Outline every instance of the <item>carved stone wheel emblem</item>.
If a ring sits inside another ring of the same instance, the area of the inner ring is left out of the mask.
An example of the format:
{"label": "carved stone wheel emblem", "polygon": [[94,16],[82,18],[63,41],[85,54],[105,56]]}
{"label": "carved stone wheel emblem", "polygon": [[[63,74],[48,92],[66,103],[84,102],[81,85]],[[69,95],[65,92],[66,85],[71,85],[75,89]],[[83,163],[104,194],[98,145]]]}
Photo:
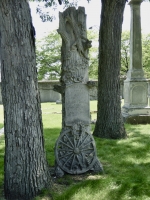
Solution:
{"label": "carved stone wheel emblem", "polygon": [[92,169],[92,168],[96,161],[96,153],[95,143],[93,138],[91,134],[82,129],[83,130],[71,130],[71,129],[63,132],[59,137],[56,143],[56,147],[55,152],[56,160],[59,167],[66,172],[72,174],[80,174]]}

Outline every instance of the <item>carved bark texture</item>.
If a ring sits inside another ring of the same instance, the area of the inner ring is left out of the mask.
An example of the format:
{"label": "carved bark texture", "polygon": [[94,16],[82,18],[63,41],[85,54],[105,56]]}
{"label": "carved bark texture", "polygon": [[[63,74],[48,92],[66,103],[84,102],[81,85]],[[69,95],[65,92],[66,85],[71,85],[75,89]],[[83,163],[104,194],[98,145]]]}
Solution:
{"label": "carved bark texture", "polygon": [[88,50],[91,46],[91,42],[87,39],[86,30],[86,18],[85,11],[84,7],[80,7],[76,10],[74,7],[70,7],[63,12],[58,15],[60,20],[58,32],[62,38],[62,63],[61,86],[65,89],[62,93],[62,111],[63,115],[62,120],[62,130],[61,134],[56,143],[55,151],[56,161],[56,176],[63,176],[65,172],[73,174],[80,174],[90,170],[97,172],[104,171],[100,163],[97,158],[96,151],[95,143],[93,137],[90,132],[89,100],[88,79]]}
{"label": "carved bark texture", "polygon": [[49,186],[51,181],[48,166],[46,159],[44,148],[43,132],[42,123],[40,101],[37,85],[37,74],[36,67],[34,30],[32,23],[30,11],[28,3],[26,0],[6,0],[0,2],[0,29],[1,57],[2,79],[2,96],[4,108],[4,121],[5,143],[6,143],[5,152],[4,186],[5,198],[9,200],[28,200],[35,196],[42,188]]}
{"label": "carved bark texture", "polygon": [[99,137],[116,139],[119,138],[125,138],[126,135],[122,119],[120,101],[120,81],[119,83],[120,75],[120,65],[121,67],[120,59],[121,37],[122,25],[123,17],[123,13],[126,1],[127,0],[101,0],[102,4],[101,17],[100,31],[99,36],[99,59],[98,82],[98,110],[96,126],[94,131],[94,135]]}
{"label": "carved bark texture", "polygon": [[[59,26],[58,33],[61,35],[62,39],[61,58],[62,62],[61,75],[61,85],[64,87],[69,86],[75,83],[81,83],[86,84],[88,80],[88,72],[89,60],[88,55],[89,49],[91,46],[91,41],[87,40],[86,23],[86,19],[85,8],[83,7],[79,7],[76,11],[75,7],[71,7],[67,9],[62,13],[59,13]],[[64,128],[65,126],[65,95],[63,91],[62,93],[62,124]]]}

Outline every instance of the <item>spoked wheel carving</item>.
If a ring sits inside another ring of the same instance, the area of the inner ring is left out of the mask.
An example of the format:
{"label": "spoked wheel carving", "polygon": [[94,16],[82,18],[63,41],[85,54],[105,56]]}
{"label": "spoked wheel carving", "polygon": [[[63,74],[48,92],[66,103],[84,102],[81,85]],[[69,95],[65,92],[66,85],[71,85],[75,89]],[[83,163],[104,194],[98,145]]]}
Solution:
{"label": "spoked wheel carving", "polygon": [[84,126],[79,125],[81,126],[80,127],[76,124],[72,129],[64,131],[59,137],[56,143],[56,145],[55,154],[57,163],[61,169],[68,173],[73,174],[80,174],[90,170],[96,161],[96,151],[94,139],[90,133],[86,132]]}

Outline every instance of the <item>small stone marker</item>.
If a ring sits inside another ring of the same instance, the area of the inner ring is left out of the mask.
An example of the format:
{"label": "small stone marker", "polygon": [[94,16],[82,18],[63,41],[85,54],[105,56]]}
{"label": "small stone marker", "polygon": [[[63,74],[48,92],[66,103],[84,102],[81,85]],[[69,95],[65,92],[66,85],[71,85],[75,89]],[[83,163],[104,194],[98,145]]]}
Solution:
{"label": "small stone marker", "polygon": [[60,135],[56,143],[55,149],[56,165],[55,169],[56,175],[60,177],[64,175],[64,171],[71,174],[80,174],[93,169],[94,172],[102,172],[103,170],[102,166],[97,157],[96,152],[96,148],[94,139],[90,132],[90,122],[89,99],[89,89],[92,85],[92,83],[88,81],[88,69],[89,63],[88,52],[92,42],[87,39],[86,30],[86,18],[85,11],[84,7],[79,7],[77,10],[73,7],[71,7],[67,9],[62,13],[59,13],[59,19],[60,19],[58,32],[62,38],[62,44],[61,57],[62,63],[61,80],[61,87],[59,87],[59,93],[61,90],[62,98],[62,130]]}

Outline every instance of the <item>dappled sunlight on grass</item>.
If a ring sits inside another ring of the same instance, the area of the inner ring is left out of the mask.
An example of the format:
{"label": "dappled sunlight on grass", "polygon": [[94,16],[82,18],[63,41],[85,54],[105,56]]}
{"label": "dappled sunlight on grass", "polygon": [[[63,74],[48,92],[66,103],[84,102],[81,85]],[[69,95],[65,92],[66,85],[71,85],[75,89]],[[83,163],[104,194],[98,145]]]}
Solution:
{"label": "dappled sunlight on grass", "polygon": [[[97,151],[97,155],[103,166],[104,170],[104,174],[94,174],[91,172],[86,173],[82,175],[71,175],[67,174],[61,178],[52,177],[55,179],[53,191],[49,190],[43,193],[39,196],[34,199],[39,200],[45,200],[52,199],[50,194],[52,194],[54,200],[116,200],[150,200],[150,175],[149,171],[150,167],[150,125],[135,125],[125,124],[126,130],[128,135],[127,139],[117,140],[103,139],[96,137],[94,137],[96,144]],[[48,162],[51,168],[54,167],[55,161],[55,157],[54,153],[55,145],[56,141],[60,134],[62,121],[61,116],[62,105],[54,103],[42,103],[42,115],[44,131],[44,135],[46,154]],[[2,193],[3,187],[4,145],[4,137],[0,135],[0,194]],[[95,118],[96,114],[94,112],[97,106],[96,101],[92,101],[91,104],[92,117]],[[93,132],[94,128],[94,124],[92,124],[91,129]]]}
{"label": "dappled sunlight on grass", "polygon": [[52,103],[41,103],[41,108],[43,113],[54,113],[58,112],[61,113],[62,109],[62,105],[61,104],[57,104],[54,102]]}
{"label": "dappled sunlight on grass", "polygon": [[2,150],[4,150],[5,144],[4,139],[4,135],[1,135],[0,138],[0,152],[1,154],[1,150],[3,152]]}
{"label": "dappled sunlight on grass", "polygon": [[42,112],[42,117],[44,129],[47,128],[56,128],[61,127],[62,119],[62,105],[54,103],[43,103],[41,104]]}
{"label": "dappled sunlight on grass", "polygon": [[93,199],[110,200],[126,200],[130,199],[135,200],[150,200],[150,176],[149,172],[150,166],[150,134],[149,136],[150,125],[126,125],[126,129],[128,133],[128,138],[124,140],[111,140],[105,139],[95,138],[97,150],[97,154],[100,160],[103,165],[105,171],[104,175],[99,175],[99,177],[95,179],[88,179],[81,182],[75,185],[71,184],[68,189],[56,198],[56,200],[78,200],[82,199],[87,200]]}
{"label": "dappled sunlight on grass", "polygon": [[54,153],[55,145],[56,141],[60,134],[60,129],[58,128],[51,128],[47,129],[44,129],[44,138],[45,144],[46,154],[47,160],[50,166],[54,166],[55,161],[55,157]]}
{"label": "dappled sunlight on grass", "polygon": [[47,159],[50,166],[53,166],[55,162],[54,150],[56,141],[59,135],[60,135],[62,119],[61,108],[62,110],[62,105],[54,103],[42,103],[42,117],[43,121],[44,133],[45,146]]}
{"label": "dappled sunlight on grass", "polygon": [[[99,139],[95,138],[96,140],[98,155],[100,158],[104,168],[106,174],[113,177],[119,183],[120,187],[116,191],[116,198],[112,197],[110,193],[111,199],[143,199],[147,199],[150,195],[149,189],[150,185],[150,177],[149,173],[150,163],[150,136],[147,130],[150,130],[150,125],[141,125],[129,126],[127,125],[126,129],[128,133],[128,139],[124,140],[115,140]],[[125,193],[123,197],[117,195]],[[98,146],[101,146],[99,150]],[[132,198],[129,197],[132,196]]]}

